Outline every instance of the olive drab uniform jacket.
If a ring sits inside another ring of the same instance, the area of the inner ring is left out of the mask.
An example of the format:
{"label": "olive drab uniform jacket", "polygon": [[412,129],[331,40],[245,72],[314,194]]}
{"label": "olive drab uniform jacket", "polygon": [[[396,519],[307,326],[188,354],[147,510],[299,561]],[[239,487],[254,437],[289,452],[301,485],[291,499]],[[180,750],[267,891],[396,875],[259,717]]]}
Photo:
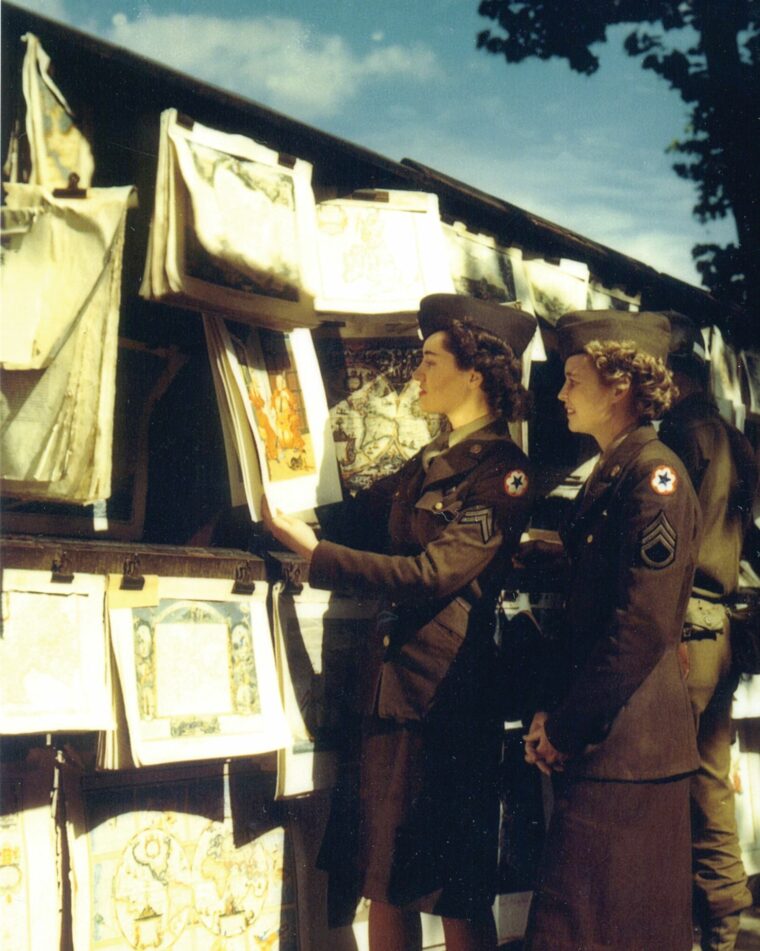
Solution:
{"label": "olive drab uniform jacket", "polygon": [[572,755],[566,770],[573,775],[612,780],[654,780],[688,773],[698,766],[693,719],[677,651],[696,562],[699,537],[698,503],[684,467],[676,455],[658,440],[654,428],[646,424],[632,431],[608,456],[579,497],[563,535],[570,566],[563,637],[567,672],[546,724],[547,736],[558,750]]}
{"label": "olive drab uniform jacket", "polygon": [[744,536],[751,518],[753,501],[758,481],[758,473],[751,444],[741,432],[721,418],[714,401],[702,394],[692,394],[677,403],[666,415],[660,428],[660,439],[680,457],[688,472],[700,501],[702,516],[702,537],[694,583],[695,593],[703,592],[711,597],[720,598],[736,591]]}
{"label": "olive drab uniform jacket", "polygon": [[337,519],[320,510],[325,535],[340,541],[321,540],[312,555],[308,580],[313,587],[383,596],[383,605],[376,634],[376,651],[365,689],[364,712],[399,721],[421,720],[434,708],[451,704],[475,708],[493,701],[494,644],[495,602],[527,522],[533,494],[528,459],[509,437],[507,423],[497,419],[434,458],[425,472],[422,450],[399,470],[339,507]]}

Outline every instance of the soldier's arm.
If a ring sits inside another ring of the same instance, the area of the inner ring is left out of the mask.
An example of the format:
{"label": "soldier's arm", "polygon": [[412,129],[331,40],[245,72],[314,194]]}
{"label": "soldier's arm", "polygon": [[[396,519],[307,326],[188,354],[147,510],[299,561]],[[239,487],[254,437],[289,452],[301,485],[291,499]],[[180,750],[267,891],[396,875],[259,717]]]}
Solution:
{"label": "soldier's arm", "polygon": [[381,552],[385,549],[387,540],[387,525],[393,494],[411,466],[417,463],[411,459],[397,471],[376,481],[372,486],[358,492],[354,497],[348,496],[341,502],[317,507],[316,512],[320,525],[320,537],[351,547],[363,548],[369,551]]}
{"label": "soldier's arm", "polygon": [[417,597],[439,599],[459,591],[483,571],[504,545],[515,551],[528,517],[531,493],[527,486],[524,491],[506,484],[511,471],[506,463],[485,464],[464,498],[457,498],[452,505],[430,510],[430,517],[440,520],[440,533],[417,555],[385,555],[321,540],[312,554],[309,579],[314,587],[327,589],[350,588],[363,592],[382,592],[397,600],[409,600]]}

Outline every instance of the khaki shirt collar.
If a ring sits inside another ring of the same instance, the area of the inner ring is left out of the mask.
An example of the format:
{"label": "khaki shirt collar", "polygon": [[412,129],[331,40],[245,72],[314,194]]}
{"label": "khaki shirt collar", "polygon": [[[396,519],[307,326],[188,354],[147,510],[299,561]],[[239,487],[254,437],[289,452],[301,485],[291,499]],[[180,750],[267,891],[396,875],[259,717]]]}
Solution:
{"label": "khaki shirt collar", "polygon": [[448,447],[451,448],[464,440],[473,433],[485,427],[497,419],[496,414],[486,414],[470,422],[450,431],[448,439]]}

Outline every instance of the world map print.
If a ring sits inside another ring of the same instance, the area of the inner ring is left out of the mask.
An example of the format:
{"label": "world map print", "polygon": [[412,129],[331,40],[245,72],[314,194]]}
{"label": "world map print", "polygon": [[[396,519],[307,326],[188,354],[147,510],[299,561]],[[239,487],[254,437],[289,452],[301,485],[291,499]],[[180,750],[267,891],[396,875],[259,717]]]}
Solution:
{"label": "world map print", "polygon": [[413,339],[399,339],[390,346],[384,341],[369,338],[365,340],[315,340],[330,408],[330,419],[334,443],[344,485],[352,492],[368,486],[378,479],[395,471],[433,438],[440,429],[440,417],[422,413],[418,404],[418,384],[411,378],[420,358],[420,341]]}
{"label": "world map print", "polygon": [[86,832],[73,849],[76,881],[90,883],[75,894],[75,938],[90,950],[111,949],[166,951],[297,951],[294,883],[289,840],[285,827],[267,828],[241,842],[241,824],[233,824],[220,782],[185,780],[156,787],[86,790],[82,802]]}

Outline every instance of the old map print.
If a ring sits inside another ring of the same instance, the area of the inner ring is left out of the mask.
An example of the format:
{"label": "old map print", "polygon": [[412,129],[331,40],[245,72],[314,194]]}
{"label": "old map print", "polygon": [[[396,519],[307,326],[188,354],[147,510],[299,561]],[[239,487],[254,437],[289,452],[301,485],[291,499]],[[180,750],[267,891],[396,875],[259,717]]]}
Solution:
{"label": "old map print", "polygon": [[76,883],[74,894],[74,934],[76,951],[110,949],[165,951],[297,951],[294,885],[287,832],[283,826],[267,827],[242,837],[230,814],[227,776],[139,785],[85,789],[81,794],[73,780],[66,783],[68,830]]}
{"label": "old map print", "polygon": [[0,947],[5,951],[43,951],[59,947],[61,926],[60,873],[54,816],[51,801],[54,778],[54,749],[50,747],[32,750],[23,765],[4,762],[0,782]]}
{"label": "old map print", "polygon": [[356,491],[395,471],[433,438],[440,430],[440,417],[423,414],[418,405],[418,385],[411,378],[422,354],[420,340],[412,338],[389,341],[368,338],[364,339],[317,339],[317,347],[330,410],[330,419],[337,456],[344,484],[350,491]]}

